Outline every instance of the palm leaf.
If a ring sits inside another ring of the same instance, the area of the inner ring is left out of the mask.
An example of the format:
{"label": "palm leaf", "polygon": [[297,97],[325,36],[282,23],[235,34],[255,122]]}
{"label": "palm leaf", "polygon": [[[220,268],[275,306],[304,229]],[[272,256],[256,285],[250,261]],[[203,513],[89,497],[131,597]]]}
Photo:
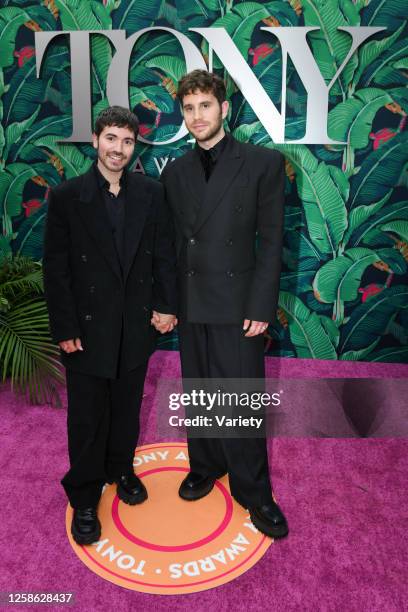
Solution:
{"label": "palm leaf", "polygon": [[43,298],[30,298],[9,312],[0,314],[0,362],[2,366],[2,380],[6,380],[6,376],[10,373],[12,389],[22,392],[27,393],[31,402],[36,403],[43,401],[53,402],[57,399],[56,384],[64,382],[58,357],[59,351],[50,338],[48,330],[48,315],[46,305]]}

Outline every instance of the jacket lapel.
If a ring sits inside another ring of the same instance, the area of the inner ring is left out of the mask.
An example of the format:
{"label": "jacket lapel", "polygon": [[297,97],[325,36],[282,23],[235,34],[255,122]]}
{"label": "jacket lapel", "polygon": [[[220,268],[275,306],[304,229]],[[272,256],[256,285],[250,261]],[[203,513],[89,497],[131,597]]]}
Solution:
{"label": "jacket lapel", "polygon": [[107,262],[118,277],[122,280],[122,275],[119,261],[115,246],[107,212],[97,184],[95,173],[93,167],[88,172],[84,174],[81,187],[80,200],[77,209],[87,229],[93,240],[99,248]]}
{"label": "jacket lapel", "polygon": [[125,215],[124,248],[125,255],[124,272],[124,281],[126,281],[128,275],[139,245],[147,214],[151,203],[152,195],[148,190],[143,180],[135,173],[129,172],[128,177],[128,183],[126,192]]}
{"label": "jacket lapel", "polygon": [[[239,143],[231,136],[230,136],[225,150],[216,165],[208,183],[203,184],[207,186],[204,192],[204,197],[193,226],[193,233],[197,232],[217,207],[221,201],[225,193],[238,173],[242,165],[244,160],[240,152]],[[198,155],[194,156],[198,159]]]}

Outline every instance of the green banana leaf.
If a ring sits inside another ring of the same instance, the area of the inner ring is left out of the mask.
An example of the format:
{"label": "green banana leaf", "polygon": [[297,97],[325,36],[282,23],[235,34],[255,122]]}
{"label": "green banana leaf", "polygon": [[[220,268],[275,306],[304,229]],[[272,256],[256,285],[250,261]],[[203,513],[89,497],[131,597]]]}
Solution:
{"label": "green banana leaf", "polygon": [[47,85],[46,81],[36,78],[36,71],[35,58],[31,58],[23,66],[14,72],[10,80],[8,90],[3,97],[4,110],[3,125],[7,126],[14,122],[19,122],[28,118],[37,110],[38,106],[43,101]]}
{"label": "green banana leaf", "polygon": [[406,273],[407,269],[407,265],[405,260],[399,250],[394,247],[392,248],[381,248],[376,250],[378,256],[380,261],[386,263],[389,267],[391,272],[401,275]]}
{"label": "green banana leaf", "polygon": [[[320,30],[309,33],[308,38],[321,73],[327,84],[331,82],[350,48],[351,37],[346,33],[337,29],[342,26],[358,26],[360,19],[357,9],[349,3],[349,10],[348,14],[342,11],[337,0],[303,0],[302,3],[304,15],[305,25],[318,27]],[[348,63],[330,90],[332,96],[342,96],[343,100],[346,98],[348,82],[350,82],[358,62],[357,54],[353,54]]]}
{"label": "green banana leaf", "polygon": [[125,29],[129,32],[135,32],[144,28],[152,26],[160,10],[162,0],[149,0],[149,2],[142,2],[139,0],[128,0],[125,2],[122,1],[117,9],[113,11],[111,15],[112,19],[112,29]]}
{"label": "green banana leaf", "polygon": [[328,133],[331,138],[342,142],[346,142],[352,147],[358,149],[366,147],[369,141],[369,135],[372,130],[372,126],[375,116],[379,109],[392,102],[391,96],[386,92],[377,88],[368,88],[357,91],[354,96],[341,103],[337,104],[329,114],[328,119]]}
{"label": "green banana leaf", "polygon": [[[359,206],[350,211],[348,218],[348,226],[343,238],[343,244],[346,245],[351,238],[354,232],[376,213],[383,208],[383,207],[388,201],[392,193],[391,189],[385,196],[376,203],[366,206],[365,205]],[[359,244],[354,242],[353,246],[357,246]]]}
{"label": "green banana leaf", "polygon": [[280,290],[288,292],[293,291],[298,295],[312,290],[312,282],[315,275],[315,271],[310,271],[296,272],[282,272],[280,279]]}
{"label": "green banana leaf", "polygon": [[36,121],[34,125],[29,130],[25,130],[18,141],[11,147],[10,154],[11,161],[16,161],[23,153],[26,147],[30,146],[37,139],[44,135],[53,135],[65,138],[69,136],[72,130],[72,120],[70,116],[50,116],[40,121]]}
{"label": "green banana leaf", "polygon": [[183,58],[173,56],[161,55],[153,58],[149,60],[145,61],[145,65],[149,68],[157,68],[161,70],[166,76],[170,76],[173,80],[176,86],[177,83],[186,72],[186,64]]}
{"label": "green banana leaf", "polygon": [[381,56],[381,54],[389,49],[399,37],[405,27],[404,22],[399,29],[389,36],[385,36],[379,40],[371,40],[362,45],[358,51],[358,66],[353,78],[353,88],[355,88],[359,82],[360,79],[366,68]]}
{"label": "green banana leaf", "polygon": [[[303,202],[310,239],[321,253],[335,253],[347,227],[347,211],[343,197],[344,191],[344,184],[334,181],[329,167],[322,162],[320,164],[310,151],[304,146],[266,144],[267,147],[280,149],[291,163],[295,170],[298,193]],[[343,176],[341,181],[347,180]]]}
{"label": "green banana leaf", "polygon": [[55,136],[44,136],[34,142],[35,147],[44,147],[59,158],[63,166],[65,178],[68,179],[82,174],[88,170],[92,164],[92,160],[85,157],[73,144],[57,144]]}
{"label": "green banana leaf", "polygon": [[391,232],[397,234],[403,241],[408,242],[408,221],[406,220],[397,219],[384,224],[379,225],[379,229],[385,232]]}
{"label": "green banana leaf", "polygon": [[19,142],[24,133],[28,131],[36,120],[40,110],[40,105],[38,107],[32,116],[25,120],[11,124],[6,128],[5,133],[5,147],[3,153],[3,158],[6,159],[8,158],[9,152],[12,146]]}
{"label": "green banana leaf", "polygon": [[406,5],[405,0],[370,0],[369,4],[363,10],[361,14],[361,26],[379,26],[386,27],[391,31],[397,29],[400,25],[406,14]]}
{"label": "green banana leaf", "polygon": [[403,285],[397,285],[389,288],[386,288],[380,293],[371,297],[370,299],[355,308],[352,312],[349,321],[341,328],[340,353],[342,354],[351,350],[359,350],[373,343],[378,337],[382,335],[389,322],[401,308],[408,308],[408,287]]}
{"label": "green banana leaf", "polygon": [[[381,206],[377,210],[373,209],[371,214],[367,220],[356,228],[351,235],[349,241],[352,246],[357,246],[361,243],[367,243],[367,236],[373,236],[373,230],[376,230],[376,234],[381,236],[384,241],[385,235],[379,228],[381,223],[392,221],[399,219],[408,219],[408,201],[390,203],[384,210]],[[356,211],[362,207],[358,207],[354,210]],[[382,199],[378,204],[381,204]]]}
{"label": "green banana leaf", "polygon": [[408,347],[394,347],[390,348],[387,348],[376,351],[367,357],[367,361],[373,362],[396,363],[406,363],[408,360]]}
{"label": "green banana leaf", "polygon": [[54,0],[58,9],[63,30],[86,30],[111,29],[112,25],[109,13],[102,4],[93,0],[86,2],[82,0]]}
{"label": "green banana leaf", "polygon": [[19,227],[18,235],[12,244],[14,254],[21,256],[28,257],[37,261],[42,258],[46,214],[47,210],[47,206],[43,206],[23,221]]}
{"label": "green banana leaf", "polygon": [[36,174],[34,169],[27,164],[18,163],[9,164],[4,172],[0,173],[0,215],[3,219],[3,235],[8,236],[13,234],[12,222],[12,218],[20,214],[22,209],[22,195],[26,182]]}
{"label": "green banana leaf", "polygon": [[151,59],[159,54],[160,55],[178,56],[181,50],[180,44],[174,36],[168,33],[153,32],[153,33],[143,35],[135,44],[132,55],[130,65],[130,78],[133,78],[133,72],[136,68],[147,60]]}
{"label": "green banana leaf", "polygon": [[357,206],[371,204],[384,196],[392,189],[397,182],[402,170],[402,165],[408,161],[408,138],[406,133],[401,133],[390,140],[377,149],[372,151],[363,161],[359,172],[351,180],[351,186],[350,197],[348,207],[350,210]]}
{"label": "green banana leaf", "polygon": [[313,284],[314,295],[320,301],[328,303],[332,303],[339,299],[343,302],[353,300],[358,296],[358,290],[360,286],[362,276],[367,267],[380,259],[376,252],[365,248],[354,248],[348,250],[343,254],[324,264],[318,271],[314,279]]}
{"label": "green banana leaf", "polygon": [[301,358],[332,359],[338,359],[335,348],[322,324],[320,317],[314,312],[310,311],[297,296],[281,290],[279,297],[279,306],[285,313],[288,319],[290,338],[292,343],[295,347],[297,356]]}
{"label": "green banana leaf", "polygon": [[12,7],[6,7],[1,9],[0,10],[0,68],[4,68],[13,64],[14,59],[13,55],[15,50],[15,41],[18,30],[22,25],[30,19],[26,11],[20,8]]}
{"label": "green banana leaf", "polygon": [[339,356],[339,360],[352,361],[358,361],[366,359],[375,348],[378,344],[380,340],[380,336],[368,346],[363,348],[359,350],[355,350],[347,351]]}
{"label": "green banana leaf", "polygon": [[398,71],[393,66],[397,61],[406,57],[408,49],[408,43],[404,38],[394,43],[392,47],[385,52],[375,61],[371,63],[363,73],[360,79],[361,86],[368,87],[375,83],[382,85],[389,84],[394,85],[398,83],[404,84],[406,80],[404,81],[403,75],[399,75]]}
{"label": "green banana leaf", "polygon": [[[211,26],[215,28],[225,28],[240,51],[244,58],[248,58],[248,52],[251,45],[251,39],[255,26],[263,19],[269,18],[270,14],[265,5],[255,2],[244,2],[241,4],[233,6],[232,10],[222,17],[216,20]],[[209,50],[209,46],[206,40],[202,41],[202,51],[204,56],[208,56]],[[213,64],[215,69],[220,69],[223,67],[219,59],[215,55]]]}
{"label": "green banana leaf", "polygon": [[46,6],[42,5],[38,5],[32,4],[33,5],[24,6],[24,11],[28,14],[29,19],[40,25],[42,31],[55,31],[57,28],[57,21],[51,11]]}

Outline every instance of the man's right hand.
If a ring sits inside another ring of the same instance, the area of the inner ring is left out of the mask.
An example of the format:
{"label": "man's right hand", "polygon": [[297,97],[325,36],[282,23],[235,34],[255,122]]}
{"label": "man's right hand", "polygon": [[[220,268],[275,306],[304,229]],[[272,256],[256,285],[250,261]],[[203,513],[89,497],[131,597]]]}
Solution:
{"label": "man's right hand", "polygon": [[59,342],[59,345],[61,349],[62,350],[66,353],[70,353],[78,351],[82,351],[84,350],[82,346],[80,338],[74,338],[76,339],[72,339]]}

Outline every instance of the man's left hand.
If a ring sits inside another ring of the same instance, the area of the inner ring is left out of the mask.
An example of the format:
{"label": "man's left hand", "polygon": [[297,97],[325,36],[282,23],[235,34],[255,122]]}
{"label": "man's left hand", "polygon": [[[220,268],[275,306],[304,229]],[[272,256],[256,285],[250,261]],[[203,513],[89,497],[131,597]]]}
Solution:
{"label": "man's left hand", "polygon": [[244,337],[252,337],[256,336],[265,332],[268,326],[269,322],[262,322],[246,319],[245,318],[243,326],[243,330],[247,330]]}
{"label": "man's left hand", "polygon": [[153,314],[151,319],[151,323],[155,328],[158,331],[163,334],[172,331],[177,324],[177,319],[175,315],[169,314],[158,313],[157,311],[153,311]]}

